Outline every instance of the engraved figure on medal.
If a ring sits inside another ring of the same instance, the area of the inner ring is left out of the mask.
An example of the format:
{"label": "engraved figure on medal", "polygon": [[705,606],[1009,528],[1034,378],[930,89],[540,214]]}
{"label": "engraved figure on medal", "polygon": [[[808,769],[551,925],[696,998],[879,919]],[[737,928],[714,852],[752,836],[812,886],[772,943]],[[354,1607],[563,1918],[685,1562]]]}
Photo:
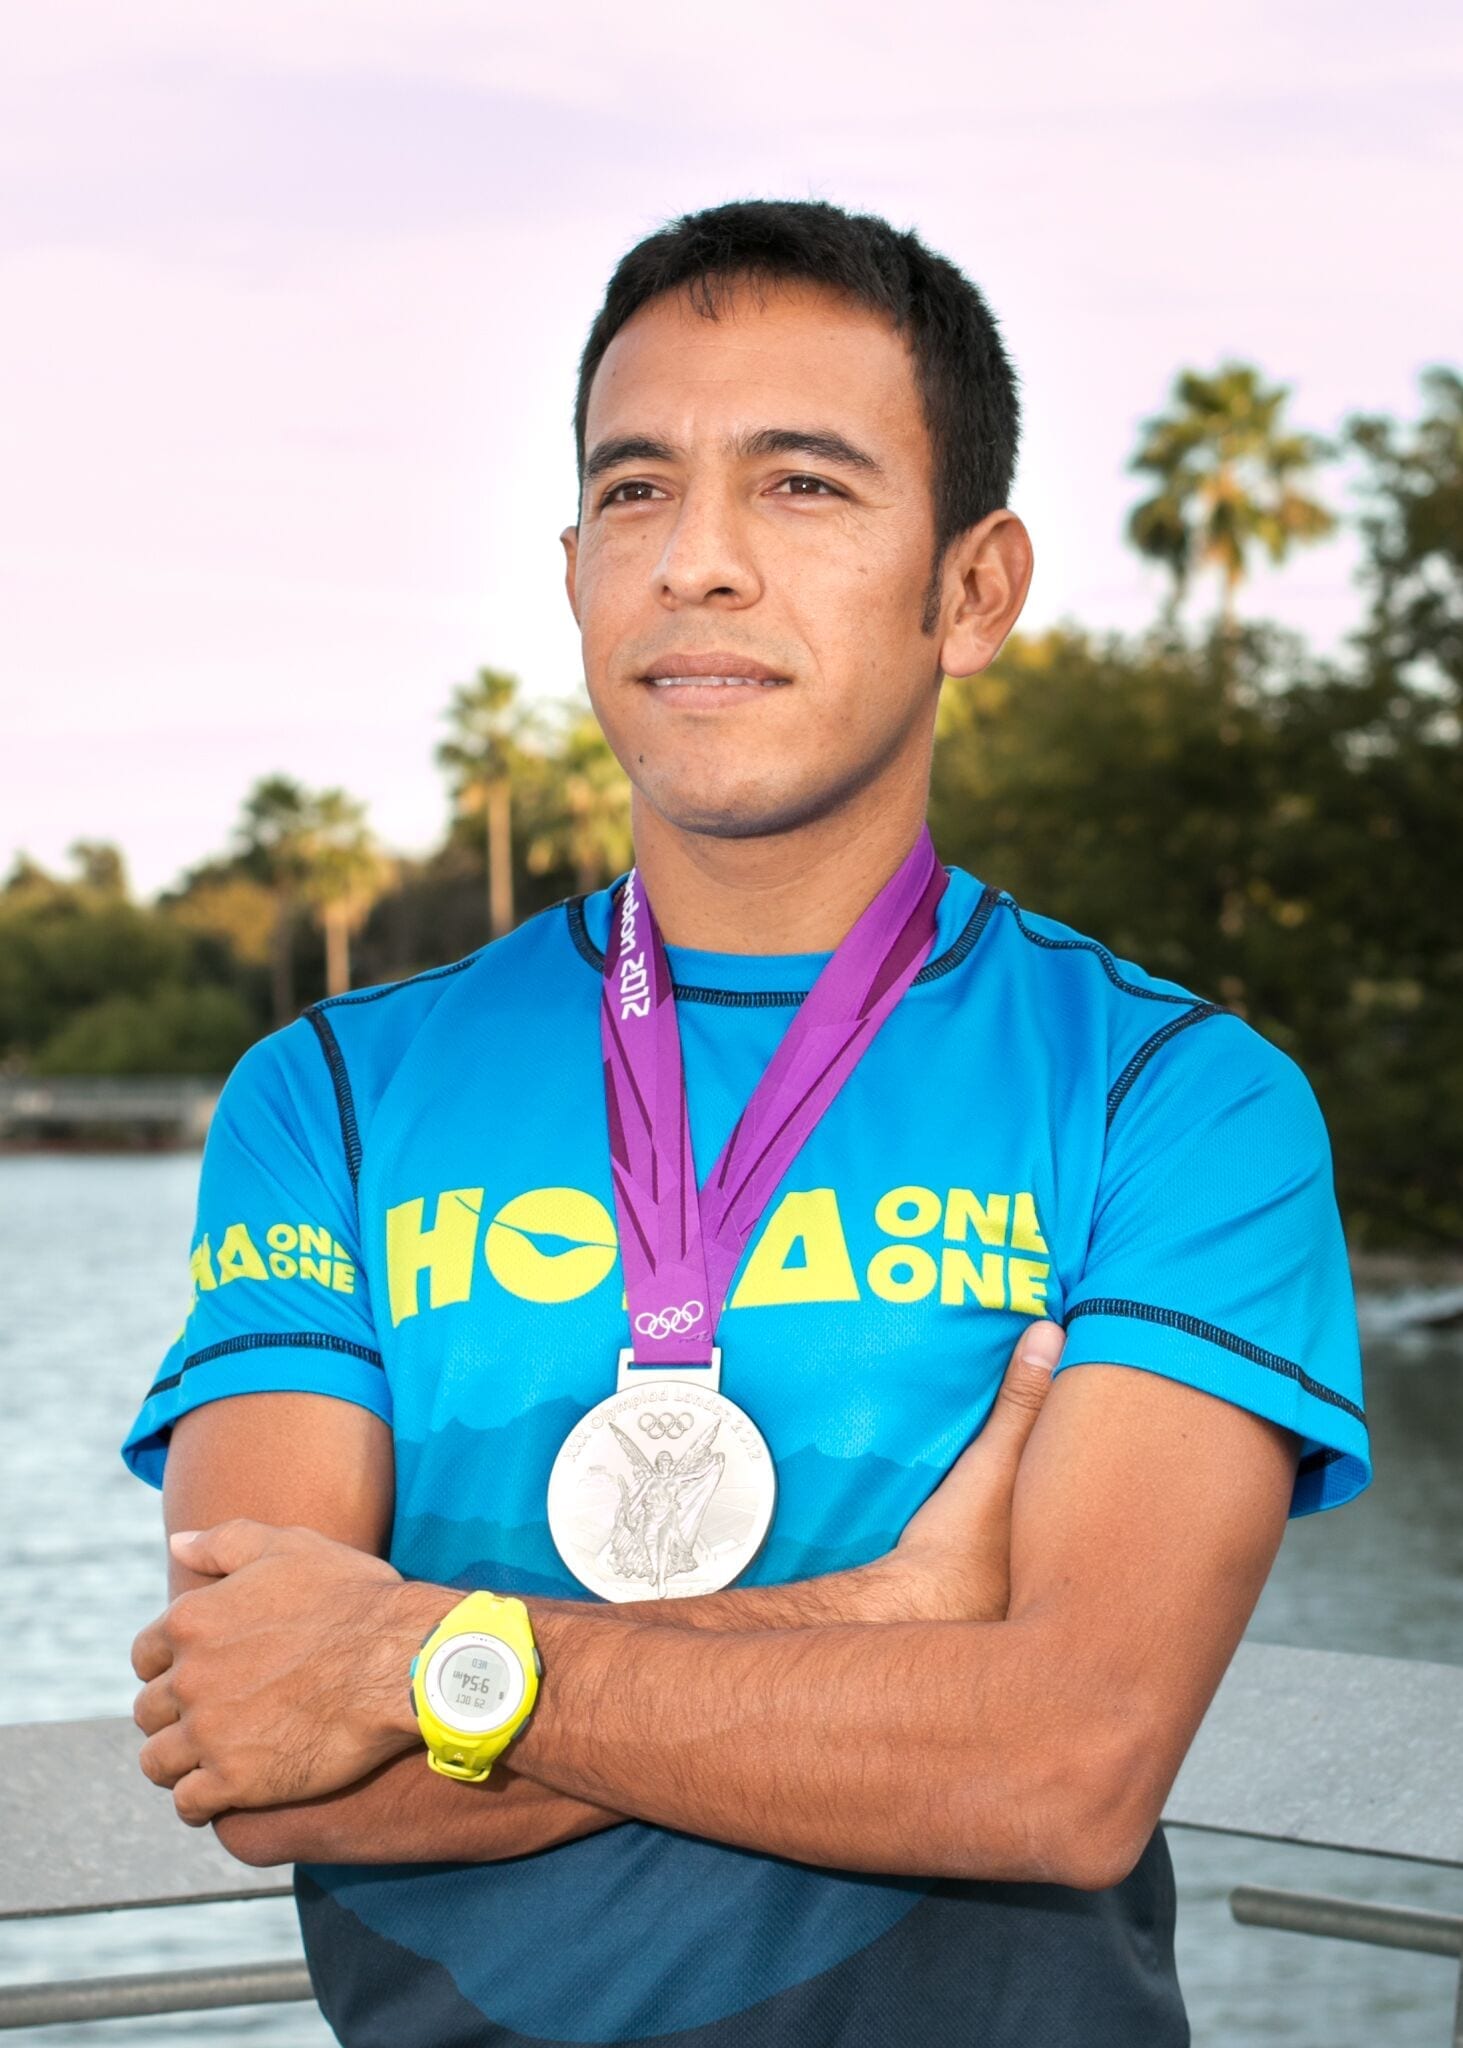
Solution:
{"label": "engraved figure on medal", "polygon": [[[613,1474],[622,1496],[607,1548],[609,1568],[625,1579],[649,1580],[660,1598],[665,1597],[667,1578],[697,1569],[704,1560],[696,1555],[697,1536],[707,1507],[725,1468],[725,1456],[711,1449],[721,1425],[717,1417],[678,1460],[663,1447],[652,1462],[615,1422],[608,1424],[631,1464],[635,1483],[632,1490],[621,1473]],[[641,1417],[640,1425],[659,1423],[660,1417]]]}
{"label": "engraved figure on medal", "polygon": [[755,1423],[735,1403],[711,1388],[658,1379],[650,1386],[623,1389],[592,1408],[562,1445],[550,1474],[547,1505],[550,1533],[561,1557],[580,1582],[610,1601],[693,1596],[719,1590],[737,1578],[760,1552],[772,1519],[777,1484],[771,1454]]}

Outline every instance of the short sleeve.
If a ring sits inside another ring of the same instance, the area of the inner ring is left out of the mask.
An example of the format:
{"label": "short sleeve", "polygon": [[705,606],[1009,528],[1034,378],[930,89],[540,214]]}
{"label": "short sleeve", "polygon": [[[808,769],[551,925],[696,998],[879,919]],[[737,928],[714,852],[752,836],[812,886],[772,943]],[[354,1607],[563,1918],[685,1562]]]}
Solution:
{"label": "short sleeve", "polygon": [[229,1077],[215,1111],[203,1155],[195,1232],[187,1263],[193,1297],[185,1324],[158,1369],[121,1451],[127,1464],[141,1479],[161,1487],[170,1431],[180,1415],[211,1400],[246,1392],[297,1391],[320,1393],[358,1403],[390,1422],[390,1396],[361,1261],[354,1198],[329,1071],[312,1027],[304,1019],[251,1047]]}
{"label": "short sleeve", "polygon": [[1356,1311],[1326,1129],[1312,1089],[1297,1064],[1238,1019],[1221,1012],[1162,1043],[1118,1103],[1113,1117],[1086,1258],[1079,1280],[1066,1291],[1068,1336],[1059,1370],[1087,1362],[1125,1363],[1179,1380],[1294,1430],[1303,1440],[1290,1514],[1294,1517],[1344,1503],[1371,1480]]}

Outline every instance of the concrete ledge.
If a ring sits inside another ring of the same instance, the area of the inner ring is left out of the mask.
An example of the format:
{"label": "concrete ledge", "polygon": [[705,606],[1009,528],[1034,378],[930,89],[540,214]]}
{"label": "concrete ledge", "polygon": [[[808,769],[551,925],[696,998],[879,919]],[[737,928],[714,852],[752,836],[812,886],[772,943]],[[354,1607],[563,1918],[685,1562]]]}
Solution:
{"label": "concrete ledge", "polygon": [[1463,1668],[1458,1667],[1242,1642],[1175,1783],[1163,1818],[1169,1824],[1463,1868],[1463,1785],[1456,1768],[1458,1730],[1463,1726]]}

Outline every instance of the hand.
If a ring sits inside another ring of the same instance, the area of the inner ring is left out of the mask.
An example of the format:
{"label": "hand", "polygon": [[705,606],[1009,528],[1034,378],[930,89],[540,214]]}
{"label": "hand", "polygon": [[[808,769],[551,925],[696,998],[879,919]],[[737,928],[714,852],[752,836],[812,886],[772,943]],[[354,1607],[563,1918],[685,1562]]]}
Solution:
{"label": "hand", "polygon": [[1065,1341],[1065,1331],[1055,1322],[1044,1320],[1030,1324],[1019,1338],[986,1422],[937,1488],[910,1520],[892,1553],[873,1569],[889,1593],[914,1602],[919,1617],[995,1621],[1006,1618],[1009,1599],[1010,1527],[1016,1473],[1030,1432],[1040,1411]]}
{"label": "hand", "polygon": [[183,1593],[134,1640],[131,1665],[143,1684],[133,1716],[148,1738],[138,1757],[145,1776],[172,1791],[179,1818],[198,1827],[229,1808],[263,1807],[322,1795],[350,1784],[420,1739],[407,1702],[406,1666],[423,1635],[454,1602],[451,1589],[409,1586],[385,1560],[310,1531],[240,1519],[170,1539],[177,1560],[215,1582]]}
{"label": "hand", "polygon": [[424,1749],[395,1758],[341,1792],[267,1809],[227,1811],[211,1822],[220,1843],[238,1860],[257,1868],[298,1862],[362,1864],[462,1861],[485,1862],[530,1855],[618,1824],[622,1816],[550,1790],[496,1762],[487,1782],[467,1789],[429,1770]]}

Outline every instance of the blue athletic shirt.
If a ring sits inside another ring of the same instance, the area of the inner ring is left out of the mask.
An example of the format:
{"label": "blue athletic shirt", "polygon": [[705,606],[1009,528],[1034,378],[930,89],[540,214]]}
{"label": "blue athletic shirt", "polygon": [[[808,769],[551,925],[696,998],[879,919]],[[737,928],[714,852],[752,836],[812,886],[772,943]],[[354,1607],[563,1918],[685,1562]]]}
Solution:
{"label": "blue athletic shirt", "polygon": [[[782,1181],[740,1263],[720,1326],[724,1391],[753,1415],[775,1454],[780,1492],[768,1543],[741,1583],[783,1583],[868,1562],[885,1553],[986,1417],[1019,1329],[1044,1314],[1068,1327],[1061,1371],[1099,1360],[1161,1373],[1289,1427],[1303,1439],[1292,1514],[1346,1502],[1370,1479],[1355,1315],[1324,1122],[1299,1067],[1239,1019],[953,869],[930,959]],[[545,1522],[545,1483],[564,1435],[613,1385],[626,1333],[599,1056],[600,979],[613,890],[559,905],[473,956],[411,980],[328,999],[248,1051],[225,1085],[203,1160],[191,1309],[123,1448],[134,1472],[160,1485],[171,1424],[193,1406],[250,1391],[312,1391],[367,1406],[393,1429],[398,1491],[389,1558],[404,1574],[462,1588],[586,1598],[557,1556]],[[670,2042],[694,2048],[881,2048],[894,2040],[1176,2048],[1190,2039],[1173,1962],[1174,1881],[1161,1829],[1127,1879],[1108,1890],[840,1873],[632,1822],[538,1854],[490,1864],[299,1866],[295,1892],[319,2003],[346,2048],[508,2048],[508,2044]],[[731,956],[671,947],[695,1156],[703,1179],[825,955]]]}

